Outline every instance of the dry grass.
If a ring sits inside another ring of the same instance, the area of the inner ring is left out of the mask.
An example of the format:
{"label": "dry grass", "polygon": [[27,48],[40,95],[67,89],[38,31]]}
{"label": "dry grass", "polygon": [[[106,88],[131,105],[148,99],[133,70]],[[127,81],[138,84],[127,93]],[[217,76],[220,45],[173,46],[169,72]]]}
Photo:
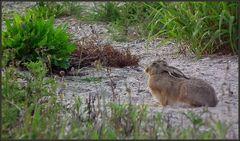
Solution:
{"label": "dry grass", "polygon": [[71,66],[75,68],[79,68],[93,65],[96,61],[100,62],[103,66],[112,67],[116,67],[121,68],[127,66],[134,66],[138,65],[139,59],[139,57],[135,55],[132,55],[129,49],[124,50],[120,50],[114,49],[112,45],[108,44],[104,45],[97,45],[97,43],[92,40],[88,41],[84,40],[86,41],[83,43],[78,43],[78,48],[74,54],[73,53],[72,57],[70,61]]}

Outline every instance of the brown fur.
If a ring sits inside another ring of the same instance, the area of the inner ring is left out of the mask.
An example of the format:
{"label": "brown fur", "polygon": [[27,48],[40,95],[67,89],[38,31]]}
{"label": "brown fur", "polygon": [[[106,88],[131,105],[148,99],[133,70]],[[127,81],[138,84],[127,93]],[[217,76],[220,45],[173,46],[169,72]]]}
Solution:
{"label": "brown fur", "polygon": [[171,105],[177,102],[183,102],[195,107],[196,106],[205,106],[214,107],[216,106],[218,102],[215,91],[214,91],[213,87],[206,82],[200,79],[187,77],[178,69],[168,65],[165,61],[161,60],[157,60],[153,62],[147,67],[146,67],[145,71],[149,76],[148,82],[148,86],[152,95],[157,98],[157,99],[163,106],[170,105]]}

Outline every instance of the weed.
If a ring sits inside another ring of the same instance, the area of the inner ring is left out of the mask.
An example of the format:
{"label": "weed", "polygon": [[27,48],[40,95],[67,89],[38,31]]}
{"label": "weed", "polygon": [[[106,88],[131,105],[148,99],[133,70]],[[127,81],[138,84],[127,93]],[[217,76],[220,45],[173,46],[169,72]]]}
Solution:
{"label": "weed", "polygon": [[60,109],[59,108],[58,103],[56,103],[56,92],[57,84],[54,79],[49,78],[45,78],[47,71],[42,62],[33,63],[26,64],[27,68],[31,70],[31,75],[26,75],[12,67],[5,68],[3,74],[2,84],[3,89],[2,94],[2,105],[3,103],[2,114],[3,128],[2,132],[3,138],[40,138],[44,136],[42,135],[49,132],[53,135],[56,130],[53,128],[57,128],[57,124],[50,125],[48,124],[57,119],[57,114]]}

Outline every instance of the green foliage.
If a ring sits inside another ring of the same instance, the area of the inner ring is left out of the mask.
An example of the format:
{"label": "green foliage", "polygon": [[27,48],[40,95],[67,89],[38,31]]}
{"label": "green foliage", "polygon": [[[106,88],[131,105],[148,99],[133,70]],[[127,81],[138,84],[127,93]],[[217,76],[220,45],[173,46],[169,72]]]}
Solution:
{"label": "green foliage", "polygon": [[[160,5],[163,7],[159,10],[153,10],[151,14],[155,16],[150,24],[151,30],[150,34],[156,36],[167,36],[170,38],[174,38],[190,46],[190,50],[195,54],[200,55],[209,53],[224,52],[231,52],[236,53],[237,49],[236,43],[239,36],[237,36],[237,19],[236,21],[237,13],[237,3],[233,2],[218,2],[220,3],[212,2],[183,2],[165,3],[161,2]],[[156,32],[157,27],[162,24]]]}
{"label": "green foliage", "polygon": [[56,101],[56,94],[57,84],[55,80],[51,78],[46,78],[45,76],[47,72],[46,68],[40,60],[39,62],[26,64],[27,68],[33,73],[27,74],[18,71],[12,67],[5,68],[3,72],[2,85],[2,138],[35,138],[43,136],[43,134],[51,132],[51,134],[55,134],[58,124],[49,124],[56,120],[57,120],[57,115],[59,111],[59,105]]}
{"label": "green foliage", "polygon": [[16,15],[13,22],[6,20],[6,31],[3,32],[2,37],[3,41],[2,43],[3,49],[14,49],[16,52],[15,58],[23,62],[35,61],[40,60],[44,60],[45,63],[48,63],[49,66],[62,68],[67,69],[69,65],[68,59],[76,47],[70,42],[70,38],[66,31],[66,27],[60,27],[54,28],[54,19],[52,18],[46,20],[38,15],[36,11],[30,10],[24,16],[20,16]]}

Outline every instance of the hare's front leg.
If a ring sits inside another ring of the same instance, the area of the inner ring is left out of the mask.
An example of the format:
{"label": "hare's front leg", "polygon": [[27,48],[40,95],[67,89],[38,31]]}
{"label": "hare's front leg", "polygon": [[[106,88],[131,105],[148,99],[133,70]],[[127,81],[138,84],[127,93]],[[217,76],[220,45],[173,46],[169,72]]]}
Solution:
{"label": "hare's front leg", "polygon": [[160,101],[163,106],[169,105],[168,104],[168,99],[166,95],[162,94],[160,96]]}
{"label": "hare's front leg", "polygon": [[159,92],[161,91],[154,91],[153,95],[155,96],[162,106],[164,106],[168,105],[168,99],[164,92],[163,91]]}

